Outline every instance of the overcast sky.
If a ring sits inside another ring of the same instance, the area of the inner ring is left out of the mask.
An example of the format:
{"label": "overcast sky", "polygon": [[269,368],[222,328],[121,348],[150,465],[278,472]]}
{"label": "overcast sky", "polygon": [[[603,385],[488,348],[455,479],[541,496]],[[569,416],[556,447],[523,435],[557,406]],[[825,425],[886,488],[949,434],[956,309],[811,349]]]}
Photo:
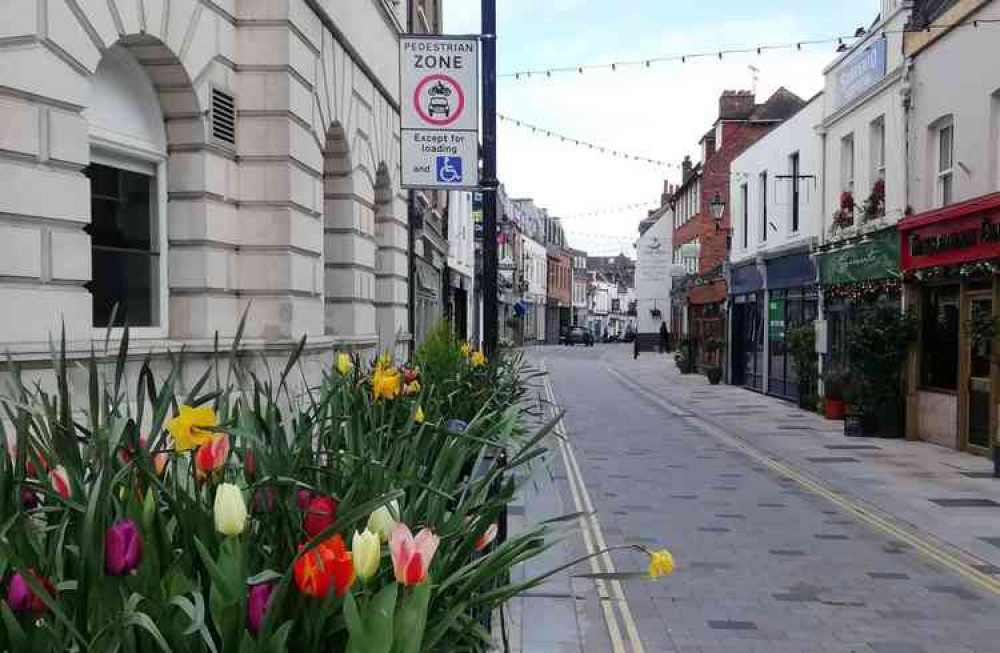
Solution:
{"label": "overcast sky", "polygon": [[[774,0],[753,3],[734,0],[617,0],[498,0],[498,73],[625,60],[806,40],[853,33],[858,26],[869,26],[881,7],[878,0]],[[781,85],[807,99],[823,88],[822,69],[835,58],[834,46],[803,47],[803,50],[709,58],[630,69],[499,80],[498,109],[503,114],[582,139],[643,156],[679,163],[686,153],[698,161],[698,141],[717,116],[718,97],[723,90],[752,88],[751,64],[759,69],[757,93],[760,102]],[[610,158],[499,122],[499,177],[512,197],[530,196],[555,215],[567,216],[644,201],[658,202],[664,179],[679,182],[679,171]],[[565,219],[570,244],[596,254],[633,253],[637,224],[646,211],[636,209],[616,214]],[[443,0],[446,33],[479,33],[479,0]]]}

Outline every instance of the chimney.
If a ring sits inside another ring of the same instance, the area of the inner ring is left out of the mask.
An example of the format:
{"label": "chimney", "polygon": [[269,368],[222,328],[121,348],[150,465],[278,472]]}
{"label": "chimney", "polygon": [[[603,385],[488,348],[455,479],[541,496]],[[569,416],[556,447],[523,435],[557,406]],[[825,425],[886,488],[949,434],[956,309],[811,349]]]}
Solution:
{"label": "chimney", "polygon": [[691,161],[690,156],[686,155],[682,163],[682,183],[686,182],[691,175],[693,170],[693,165]]}
{"label": "chimney", "polygon": [[668,180],[664,180],[663,187],[663,191],[660,197],[660,206],[666,206],[669,202],[673,192],[672,186]]}
{"label": "chimney", "polygon": [[737,91],[727,90],[722,93],[719,102],[719,119],[740,120],[748,118],[755,108],[755,96],[752,91],[742,90]]}

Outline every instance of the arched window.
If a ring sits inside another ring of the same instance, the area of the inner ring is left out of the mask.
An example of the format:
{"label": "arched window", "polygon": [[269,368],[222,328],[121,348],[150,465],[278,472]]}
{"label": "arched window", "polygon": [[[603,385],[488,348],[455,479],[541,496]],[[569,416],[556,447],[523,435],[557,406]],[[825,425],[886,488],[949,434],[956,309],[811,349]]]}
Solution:
{"label": "arched window", "polygon": [[144,69],[124,47],[116,46],[107,51],[91,81],[86,109],[83,114],[89,124],[90,164],[86,171],[91,187],[91,221],[86,230],[91,237],[92,275],[88,287],[92,295],[93,326],[98,329],[128,325],[141,330],[136,334],[151,337],[167,335],[166,200],[166,135],[163,116],[155,90]]}

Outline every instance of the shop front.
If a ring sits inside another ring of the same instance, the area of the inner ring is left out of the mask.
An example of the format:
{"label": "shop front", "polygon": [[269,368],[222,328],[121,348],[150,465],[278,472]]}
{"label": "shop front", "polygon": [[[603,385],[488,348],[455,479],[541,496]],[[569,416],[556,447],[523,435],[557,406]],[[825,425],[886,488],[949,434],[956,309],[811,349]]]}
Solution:
{"label": "shop front", "polygon": [[767,394],[797,402],[800,394],[800,383],[796,374],[794,361],[789,354],[789,340],[791,332],[798,327],[812,323],[817,319],[818,305],[818,294],[816,282],[816,268],[808,252],[802,252],[767,260],[765,278],[767,292],[767,383],[765,389]]}
{"label": "shop front", "polygon": [[827,346],[823,363],[824,370],[845,369],[849,362],[848,351],[848,334],[859,313],[869,307],[884,306],[900,310],[901,285],[899,267],[899,236],[895,228],[889,228],[850,241],[836,243],[821,250],[817,256],[827,335]]}
{"label": "shop front", "polygon": [[765,299],[763,289],[763,276],[755,260],[741,265],[734,266],[730,271],[729,287],[731,292],[729,301],[731,333],[730,383],[760,392],[764,391],[764,379],[766,367],[765,346]]}
{"label": "shop front", "polygon": [[688,299],[690,314],[690,333],[695,339],[696,347],[695,360],[697,366],[716,365],[723,366],[725,353],[726,331],[726,316],[724,308],[724,301],[726,297],[725,281],[720,278],[712,281],[705,281],[698,279],[688,292]]}
{"label": "shop front", "polygon": [[997,427],[997,403],[1000,396],[1000,368],[998,358],[1000,327],[1000,192],[903,219],[898,226],[907,307],[920,319],[919,337],[912,356],[907,397],[908,437],[936,442],[942,445],[985,455],[993,449]]}

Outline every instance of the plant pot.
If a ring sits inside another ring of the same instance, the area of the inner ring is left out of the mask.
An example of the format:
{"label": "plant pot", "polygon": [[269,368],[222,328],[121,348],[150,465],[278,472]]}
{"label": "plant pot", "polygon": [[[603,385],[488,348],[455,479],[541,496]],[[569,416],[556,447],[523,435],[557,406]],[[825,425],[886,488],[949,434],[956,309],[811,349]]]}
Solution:
{"label": "plant pot", "polygon": [[831,399],[827,398],[825,401],[824,412],[825,419],[834,420],[843,420],[845,417],[845,404],[843,400],[839,399]]}
{"label": "plant pot", "polygon": [[845,406],[844,421],[844,432],[846,437],[872,437],[878,435],[877,420],[872,412],[853,407]]}
{"label": "plant pot", "polygon": [[715,366],[711,366],[706,369],[706,375],[711,385],[718,385],[722,378],[722,371],[721,367]]}

